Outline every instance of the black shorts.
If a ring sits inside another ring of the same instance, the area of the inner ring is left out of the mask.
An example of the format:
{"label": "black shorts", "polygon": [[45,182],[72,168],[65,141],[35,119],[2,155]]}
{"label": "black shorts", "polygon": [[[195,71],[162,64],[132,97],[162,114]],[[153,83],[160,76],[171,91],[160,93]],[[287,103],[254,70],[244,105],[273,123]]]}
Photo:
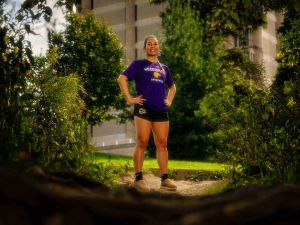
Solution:
{"label": "black shorts", "polygon": [[156,122],[169,121],[168,112],[166,111],[162,111],[160,112],[148,109],[141,105],[136,105],[138,104],[134,105],[134,116],[136,116],[147,120],[152,122]]}

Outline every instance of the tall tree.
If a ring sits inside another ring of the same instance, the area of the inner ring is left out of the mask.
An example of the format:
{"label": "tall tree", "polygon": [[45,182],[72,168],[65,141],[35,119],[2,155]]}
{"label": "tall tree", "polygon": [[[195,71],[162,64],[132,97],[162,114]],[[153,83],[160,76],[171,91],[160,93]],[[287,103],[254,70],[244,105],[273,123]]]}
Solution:
{"label": "tall tree", "polygon": [[[280,30],[282,34],[282,46],[279,53],[280,69],[272,89],[266,89],[252,78],[261,76],[262,70],[244,57],[238,49],[227,49],[225,54],[211,51],[219,61],[217,65],[222,65],[217,69],[218,81],[212,79],[213,88],[194,98],[187,92],[182,92],[186,98],[180,100],[179,105],[192,100],[200,104],[200,110],[194,114],[203,122],[214,128],[203,139],[212,137],[218,149],[222,151],[223,155],[235,163],[237,169],[235,172],[242,172],[242,179],[233,176],[233,180],[244,182],[246,176],[249,182],[257,182],[257,179],[266,182],[299,182],[299,176],[299,69],[299,14],[297,2],[292,0],[282,1],[275,0],[265,1],[215,1],[211,2],[191,0],[178,2],[183,8],[190,5],[200,14],[197,18],[199,27],[189,25],[197,37],[197,32],[205,27],[207,32],[204,37],[193,40],[193,36],[186,38],[184,33],[173,40],[176,46],[171,46],[169,58],[174,58],[184,54],[185,48],[196,55],[190,60],[191,64],[185,65],[183,60],[178,60],[171,70],[184,64],[178,74],[188,71],[194,66],[193,60],[202,55],[201,51],[197,51],[201,45],[208,43],[217,35],[239,34],[249,25],[255,27],[263,23],[265,12],[270,9],[281,9],[285,14],[285,20]],[[189,128],[182,126],[183,131],[177,140],[182,140],[191,134],[203,134],[199,128],[201,123],[197,123],[198,128],[193,127],[191,123]],[[183,30],[188,33],[184,28],[185,24],[178,14],[179,21],[174,19],[180,26],[169,26],[165,27],[170,37],[166,37],[166,41],[174,34]],[[195,49],[189,49],[186,39],[190,39],[194,42]],[[163,21],[174,12],[170,9],[163,14]],[[193,85],[202,80],[200,76],[193,80]],[[250,10],[253,6],[257,7],[257,13]],[[180,77],[177,83],[186,84]],[[191,147],[189,141],[183,151]],[[178,55],[177,46],[181,47],[181,51]],[[203,87],[207,87],[207,82],[202,82]],[[183,111],[179,109],[174,114],[178,114]],[[196,111],[189,106],[189,111]],[[199,139],[197,144],[202,147]],[[171,7],[174,1],[169,1]],[[206,21],[204,27],[202,20]],[[236,15],[231,13],[236,10]],[[169,27],[173,32],[168,32]],[[205,68],[205,63],[200,65]]]}
{"label": "tall tree", "polygon": [[207,28],[204,21],[199,22],[200,20],[197,13],[188,5],[181,7],[181,1],[175,0],[171,2],[163,19],[163,26],[165,30],[165,39],[163,43],[162,56],[162,61],[166,63],[170,68],[176,82],[177,90],[175,101],[170,110],[171,118],[171,132],[169,140],[169,146],[171,157],[178,158],[202,158],[207,156],[211,153],[207,142],[204,138],[209,129],[202,122],[201,118],[195,116],[194,112],[198,107],[199,101],[206,93],[210,89],[218,82],[218,71],[221,65],[216,56],[216,51],[221,50],[220,45],[223,39],[214,38],[204,41]]}
{"label": "tall tree", "polygon": [[49,58],[42,61],[34,57],[31,48],[31,43],[25,40],[26,33],[32,33],[31,28],[31,24],[42,17],[47,21],[51,19],[52,12],[51,8],[47,6],[44,0],[36,1],[26,0],[19,10],[11,9],[1,0],[0,5],[0,51],[1,55],[0,60],[0,89],[1,93],[0,100],[0,160],[6,163],[17,162],[21,159],[29,159],[38,158],[44,162],[53,160],[58,163],[57,159],[70,158],[64,162],[69,163],[75,159],[79,159],[81,155],[82,149],[86,150],[86,132],[84,124],[81,119],[81,110],[85,107],[78,95],[82,90],[80,82],[76,76],[72,75],[68,77],[61,77],[53,67],[57,62],[55,54],[49,54]]}
{"label": "tall tree", "polygon": [[79,75],[83,83],[86,93],[83,97],[86,105],[86,110],[84,114],[89,124],[95,125],[103,121],[111,116],[109,111],[111,107],[116,106],[119,98],[120,94],[115,78],[119,75],[123,68],[122,57],[123,59],[123,51],[119,39],[106,22],[102,22],[91,12],[83,15],[69,14],[67,17],[68,24],[66,30],[60,33],[53,33],[50,38],[50,48],[56,48],[59,57],[57,70],[66,75],[74,73]]}
{"label": "tall tree", "polygon": [[[295,8],[299,7],[299,0],[267,0],[263,1],[259,0],[217,0],[213,1],[193,0],[185,0],[181,1],[182,6],[188,3],[200,14],[200,20],[204,19],[209,29],[208,36],[221,35],[235,35],[239,36],[243,34],[243,31],[249,27],[249,26],[254,29],[266,23],[266,13],[271,10],[281,10],[284,8]],[[163,2],[167,2],[171,4],[173,0],[150,0],[150,3],[159,4]]]}
{"label": "tall tree", "polygon": [[[25,92],[28,77],[32,75],[32,65],[34,61],[32,54],[30,42],[25,41],[25,35],[31,31],[29,24],[43,16],[47,20],[51,15],[52,11],[45,5],[43,0],[36,2],[25,1],[23,4],[21,9],[17,12],[13,9],[9,10],[5,1],[0,1],[0,51],[1,55],[0,60],[0,116],[0,142],[1,150],[0,159],[8,158],[22,148],[26,148],[27,143],[22,133],[22,126],[24,118],[25,110],[27,106]],[[36,11],[32,11],[32,7],[39,5],[38,6]]]}
{"label": "tall tree", "polygon": [[279,69],[278,70],[275,81],[272,86],[272,91],[279,104],[276,105],[276,110],[279,115],[278,118],[278,122],[281,127],[283,135],[285,138],[280,145],[285,146],[286,154],[281,158],[285,159],[285,163],[281,169],[283,178],[287,180],[300,181],[299,170],[300,172],[300,55],[299,51],[300,39],[300,4],[286,5],[284,13],[284,20],[282,25],[279,29],[280,34],[280,48],[278,54]]}
{"label": "tall tree", "polygon": [[[0,162],[1,166],[18,163],[18,167],[32,165],[32,163],[38,164],[45,168],[51,166],[51,171],[64,172],[70,172],[88,176],[102,182],[112,184],[111,177],[115,176],[105,166],[91,163],[90,157],[86,157],[90,150],[87,145],[86,120],[81,118],[81,113],[84,108],[84,103],[81,98],[80,94],[85,93],[80,80],[76,74],[62,74],[56,69],[58,61],[55,49],[51,50],[46,57],[34,57],[31,48],[31,43],[25,40],[27,33],[32,33],[31,24],[42,18],[46,21],[50,21],[53,10],[46,4],[46,0],[25,0],[17,13],[14,9],[10,10],[5,1],[0,0],[0,106]],[[72,0],[58,0],[59,4],[63,5],[74,1]]]}

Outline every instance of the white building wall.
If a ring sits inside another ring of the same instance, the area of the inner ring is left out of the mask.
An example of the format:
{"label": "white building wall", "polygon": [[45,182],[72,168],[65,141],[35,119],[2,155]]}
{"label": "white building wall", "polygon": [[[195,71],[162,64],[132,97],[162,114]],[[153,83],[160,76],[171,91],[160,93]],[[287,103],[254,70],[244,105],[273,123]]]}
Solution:
{"label": "white building wall", "polygon": [[262,46],[261,46],[263,54],[262,61],[265,68],[266,75],[265,80],[266,85],[271,85],[274,80],[276,72],[277,72],[278,64],[276,60],[277,48],[278,44],[277,25],[279,20],[282,18],[276,15],[279,15],[274,12],[268,12],[267,15],[267,20],[268,22],[266,26],[266,27],[259,28],[263,30],[262,31],[261,40]]}

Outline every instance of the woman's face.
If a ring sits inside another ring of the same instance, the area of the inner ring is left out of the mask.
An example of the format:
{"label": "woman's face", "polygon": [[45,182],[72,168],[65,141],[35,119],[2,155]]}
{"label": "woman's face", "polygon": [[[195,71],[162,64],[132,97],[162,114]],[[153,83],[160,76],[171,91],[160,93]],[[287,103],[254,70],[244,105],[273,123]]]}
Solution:
{"label": "woman's face", "polygon": [[157,39],[153,37],[149,37],[151,38],[148,38],[146,44],[145,49],[147,56],[157,56],[159,51],[160,51],[160,49],[159,44]]}

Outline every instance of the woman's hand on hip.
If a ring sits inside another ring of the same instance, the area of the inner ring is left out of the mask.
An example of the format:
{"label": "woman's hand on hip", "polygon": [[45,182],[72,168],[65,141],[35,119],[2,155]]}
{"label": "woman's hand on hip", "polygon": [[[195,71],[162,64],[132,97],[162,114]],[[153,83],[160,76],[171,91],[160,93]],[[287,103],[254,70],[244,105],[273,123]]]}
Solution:
{"label": "woman's hand on hip", "polygon": [[134,104],[143,105],[143,103],[147,100],[145,99],[144,99],[142,95],[140,95],[134,98],[131,97],[127,100],[128,104]]}
{"label": "woman's hand on hip", "polygon": [[167,107],[170,107],[172,103],[167,99],[164,99],[164,102]]}

